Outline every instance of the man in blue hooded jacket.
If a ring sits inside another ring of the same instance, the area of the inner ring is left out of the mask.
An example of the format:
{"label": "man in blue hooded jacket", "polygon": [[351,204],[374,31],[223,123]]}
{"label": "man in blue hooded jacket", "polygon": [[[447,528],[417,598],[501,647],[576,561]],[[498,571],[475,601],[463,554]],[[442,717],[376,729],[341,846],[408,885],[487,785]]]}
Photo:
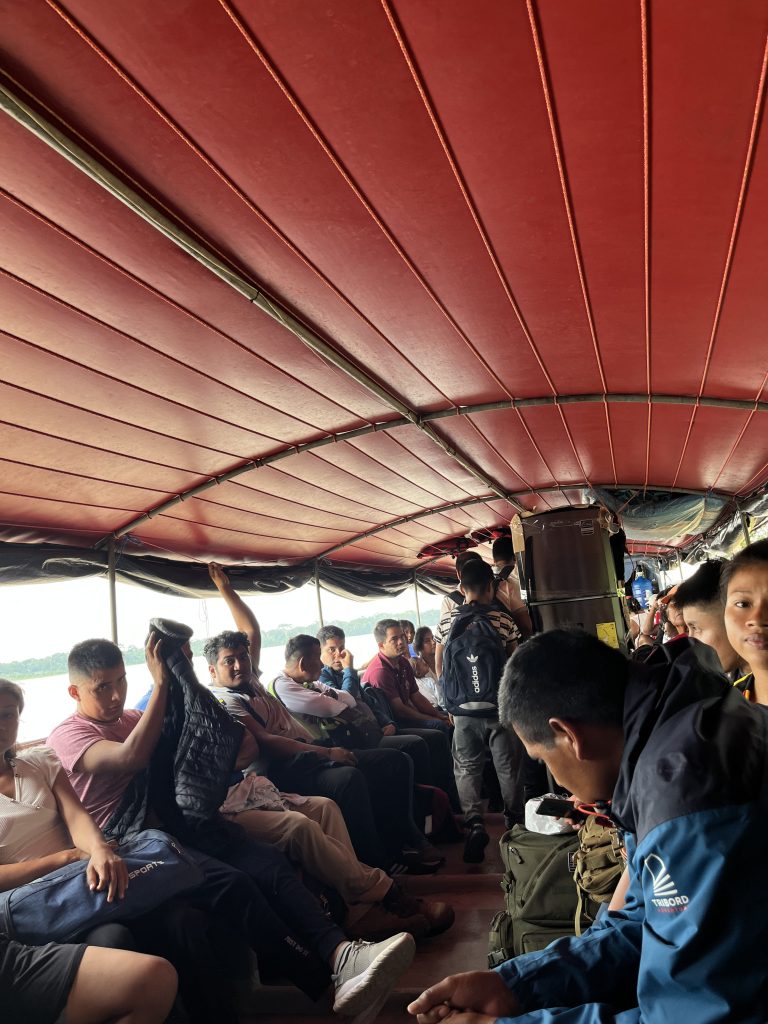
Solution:
{"label": "man in blue hooded jacket", "polygon": [[631,884],[624,909],[607,914],[581,937],[558,940],[543,951],[520,956],[491,971],[454,975],[425,991],[409,1008],[421,1024],[432,1024],[450,1017],[451,1024],[489,1024],[493,1021],[569,1024],[726,1024],[761,1024],[768,1019],[768,975],[764,964],[768,932],[768,822],[767,773],[768,717],[726,683],[706,646],[685,638],[671,647],[665,665],[632,667],[620,654],[583,632],[558,630],[536,636],[519,649],[507,665],[500,691],[500,719],[519,734],[531,757],[543,759],[558,781],[580,800],[610,814],[625,834]]}

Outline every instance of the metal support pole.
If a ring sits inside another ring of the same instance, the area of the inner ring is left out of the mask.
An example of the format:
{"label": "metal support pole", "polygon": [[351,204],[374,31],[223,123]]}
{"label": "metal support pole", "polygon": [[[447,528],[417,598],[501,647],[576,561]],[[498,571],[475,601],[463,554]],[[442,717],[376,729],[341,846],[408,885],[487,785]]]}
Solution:
{"label": "metal support pole", "polygon": [[679,574],[681,584],[683,581],[683,575],[682,564],[680,556],[679,551],[676,551],[676,556]]}
{"label": "metal support pole", "polygon": [[741,506],[737,504],[738,513],[740,518],[740,523],[746,546],[748,546],[751,542],[748,520],[746,513],[742,510]]}
{"label": "metal support pole", "polygon": [[417,622],[417,626],[420,627],[421,625],[421,618],[419,600],[417,577],[415,570],[413,576],[413,583],[414,589],[416,610]]}
{"label": "metal support pole", "polygon": [[319,577],[318,563],[316,561],[315,566],[315,572],[314,576],[316,592],[319,622],[321,629],[324,625],[321,596],[321,591]]}
{"label": "metal support pole", "polygon": [[111,636],[113,642],[117,645],[118,639],[116,597],[116,544],[114,538],[109,540],[108,549],[108,577],[109,593]]}

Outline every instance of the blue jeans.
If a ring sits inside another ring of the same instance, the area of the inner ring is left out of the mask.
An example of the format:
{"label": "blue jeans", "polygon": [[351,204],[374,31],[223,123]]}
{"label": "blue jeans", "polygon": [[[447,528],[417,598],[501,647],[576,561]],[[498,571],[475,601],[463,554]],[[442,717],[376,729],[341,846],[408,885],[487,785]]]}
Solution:
{"label": "blue jeans", "polygon": [[452,730],[450,724],[440,719],[401,719],[396,721],[398,730],[411,729],[411,728],[436,730],[442,732],[446,737],[450,738]]}

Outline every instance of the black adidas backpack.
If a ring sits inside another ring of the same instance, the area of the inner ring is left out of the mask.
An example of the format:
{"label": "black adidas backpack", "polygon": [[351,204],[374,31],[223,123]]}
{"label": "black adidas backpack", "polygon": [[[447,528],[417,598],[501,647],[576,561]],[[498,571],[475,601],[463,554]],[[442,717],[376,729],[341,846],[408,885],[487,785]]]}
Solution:
{"label": "black adidas backpack", "polygon": [[447,709],[451,714],[475,717],[491,717],[496,715],[499,682],[506,662],[505,646],[500,636],[487,617],[490,607],[473,603],[462,606],[455,617],[446,641],[443,659],[444,696]]}

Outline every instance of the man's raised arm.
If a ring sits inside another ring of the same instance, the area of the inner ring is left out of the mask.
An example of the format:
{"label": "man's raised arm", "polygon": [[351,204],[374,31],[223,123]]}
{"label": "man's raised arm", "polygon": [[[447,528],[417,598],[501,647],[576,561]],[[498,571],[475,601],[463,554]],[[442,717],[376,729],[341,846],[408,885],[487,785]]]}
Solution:
{"label": "man's raised arm", "polygon": [[258,668],[260,659],[261,643],[261,633],[259,624],[254,613],[237,593],[232,585],[226,572],[220,564],[211,561],[208,566],[210,576],[227,605],[232,615],[236,628],[247,635],[250,645],[250,656],[254,669]]}

